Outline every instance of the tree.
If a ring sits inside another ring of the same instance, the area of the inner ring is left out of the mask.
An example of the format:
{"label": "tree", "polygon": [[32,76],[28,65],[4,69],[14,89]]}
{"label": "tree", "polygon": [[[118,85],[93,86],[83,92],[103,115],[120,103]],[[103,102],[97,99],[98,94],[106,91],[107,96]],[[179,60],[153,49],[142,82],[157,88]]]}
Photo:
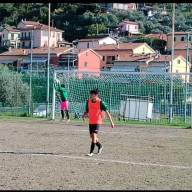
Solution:
{"label": "tree", "polygon": [[24,105],[28,103],[29,93],[29,89],[28,85],[23,82],[22,79],[22,75],[16,72],[9,70],[8,67],[4,66],[0,66],[0,101],[3,105],[7,105],[12,107],[16,106],[20,106],[24,104]]}

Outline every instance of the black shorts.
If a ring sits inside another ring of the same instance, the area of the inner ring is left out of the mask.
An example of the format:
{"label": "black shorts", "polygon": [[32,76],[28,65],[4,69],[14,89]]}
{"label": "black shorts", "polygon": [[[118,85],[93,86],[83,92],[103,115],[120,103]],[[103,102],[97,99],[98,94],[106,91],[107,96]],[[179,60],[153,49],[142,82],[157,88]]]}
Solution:
{"label": "black shorts", "polygon": [[99,124],[89,124],[89,130],[90,134],[94,133],[98,134],[100,126]]}

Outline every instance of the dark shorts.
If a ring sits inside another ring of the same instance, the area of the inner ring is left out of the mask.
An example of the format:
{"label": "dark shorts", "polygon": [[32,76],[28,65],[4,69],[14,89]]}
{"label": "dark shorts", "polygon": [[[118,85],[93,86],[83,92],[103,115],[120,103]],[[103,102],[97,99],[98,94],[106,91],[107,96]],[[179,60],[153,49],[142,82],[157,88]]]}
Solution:
{"label": "dark shorts", "polygon": [[98,124],[89,124],[89,130],[90,134],[94,133],[98,134],[100,125]]}

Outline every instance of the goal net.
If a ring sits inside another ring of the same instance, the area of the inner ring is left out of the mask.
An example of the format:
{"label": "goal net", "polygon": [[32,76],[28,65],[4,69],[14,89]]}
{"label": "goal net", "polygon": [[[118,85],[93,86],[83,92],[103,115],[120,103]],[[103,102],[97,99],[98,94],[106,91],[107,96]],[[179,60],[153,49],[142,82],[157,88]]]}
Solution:
{"label": "goal net", "polygon": [[[157,116],[161,120],[162,118],[166,119],[169,117],[170,107],[171,79],[173,82],[173,111],[177,116],[183,117],[184,104],[185,92],[185,84],[182,77],[184,75],[173,75],[172,79],[170,74],[145,73],[125,72],[117,72],[103,71],[98,73],[91,72],[87,72],[58,70],[54,72],[54,80],[59,80],[60,83],[64,83],[68,91],[69,99],[69,108],[71,116],[76,117],[81,117],[85,109],[85,105],[89,95],[90,90],[94,88],[98,88],[100,93],[100,97],[107,105],[109,110],[113,117],[119,117],[120,113],[121,102],[122,94],[138,96],[139,97],[153,97],[153,117]],[[55,91],[54,89],[53,94],[52,104],[53,110],[52,119],[59,118],[60,114],[59,101],[55,95]]]}

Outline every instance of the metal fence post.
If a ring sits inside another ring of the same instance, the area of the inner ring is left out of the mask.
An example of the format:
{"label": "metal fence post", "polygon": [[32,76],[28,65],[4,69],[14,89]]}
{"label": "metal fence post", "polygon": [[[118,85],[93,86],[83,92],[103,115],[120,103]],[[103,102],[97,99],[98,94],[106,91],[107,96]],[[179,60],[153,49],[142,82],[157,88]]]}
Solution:
{"label": "metal fence post", "polygon": [[56,102],[55,94],[56,94],[54,86],[55,81],[56,77],[56,73],[54,70],[53,77],[53,86],[52,99],[52,120],[56,119],[55,118],[55,100]]}
{"label": "metal fence post", "polygon": [[110,101],[109,112],[111,112],[111,108],[112,96],[112,80],[110,80]]}

